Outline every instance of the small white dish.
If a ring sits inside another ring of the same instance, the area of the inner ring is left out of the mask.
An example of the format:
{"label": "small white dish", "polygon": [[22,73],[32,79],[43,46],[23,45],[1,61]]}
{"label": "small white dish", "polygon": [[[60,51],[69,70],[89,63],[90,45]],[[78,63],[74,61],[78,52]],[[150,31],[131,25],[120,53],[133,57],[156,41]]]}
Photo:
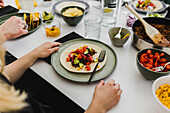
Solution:
{"label": "small white dish", "polygon": [[170,113],[170,109],[169,109],[160,102],[155,93],[156,90],[162,85],[166,84],[170,84],[170,76],[165,76],[161,77],[155,80],[152,86],[152,90],[154,97],[155,102],[157,111],[159,112],[157,113]]}

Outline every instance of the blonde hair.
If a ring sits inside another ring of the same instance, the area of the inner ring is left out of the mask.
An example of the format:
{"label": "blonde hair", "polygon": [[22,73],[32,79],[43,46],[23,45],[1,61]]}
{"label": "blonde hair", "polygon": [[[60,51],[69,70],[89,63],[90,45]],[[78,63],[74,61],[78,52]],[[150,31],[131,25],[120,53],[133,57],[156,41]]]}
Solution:
{"label": "blonde hair", "polygon": [[[17,111],[22,109],[28,105],[25,101],[26,97],[27,99],[27,94],[24,92],[20,93],[20,91],[15,89],[14,86],[9,85],[0,79],[0,113],[3,112],[10,112]],[[3,73],[5,62],[5,51],[3,47],[2,47],[0,43],[0,73]],[[0,38],[0,42],[2,40],[1,36]]]}

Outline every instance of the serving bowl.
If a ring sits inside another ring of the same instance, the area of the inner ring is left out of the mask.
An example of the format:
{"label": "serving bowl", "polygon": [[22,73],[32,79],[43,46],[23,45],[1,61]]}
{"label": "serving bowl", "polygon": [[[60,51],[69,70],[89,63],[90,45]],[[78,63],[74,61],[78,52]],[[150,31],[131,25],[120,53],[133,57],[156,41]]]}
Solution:
{"label": "serving bowl", "polygon": [[[159,49],[168,53],[169,55],[170,53],[170,47],[165,47],[156,45],[149,39],[145,39],[145,40],[138,36],[135,32],[135,27],[137,27],[141,26],[142,23],[138,20],[136,20],[132,26],[133,35],[133,39],[132,44],[139,50],[145,49],[148,48],[154,48]],[[170,25],[170,20],[165,18],[149,17],[145,17],[147,18],[143,18],[144,20],[150,24],[153,23],[165,25]]]}
{"label": "serving bowl", "polygon": [[152,48],[147,48],[147,49],[144,49],[138,52],[136,58],[137,67],[139,71],[146,79],[150,80],[154,80],[160,77],[170,74],[170,71],[164,72],[158,72],[152,71],[148,69],[141,64],[139,60],[140,60],[140,58],[143,53],[147,53],[147,51],[148,49],[151,50],[153,55],[154,54],[157,52],[160,54],[162,53],[166,54],[162,57],[167,59],[167,62],[170,61],[170,55],[167,53],[163,51],[156,49]]}
{"label": "serving bowl", "polygon": [[[84,10],[85,11],[83,8],[76,6],[69,6],[67,7],[66,7],[61,10],[61,14],[64,21],[71,26],[76,26],[82,19],[84,15]],[[82,11],[83,13],[82,15],[78,16],[71,17],[65,16],[63,15],[63,11],[64,12],[68,9],[70,8],[76,8]]]}
{"label": "serving bowl", "polygon": [[163,76],[165,77],[161,77],[154,81],[153,85],[152,86],[152,90],[154,98],[154,102],[156,105],[156,107],[159,113],[170,113],[170,109],[169,109],[161,103],[159,99],[157,97],[155,93],[159,88],[160,86],[166,84],[170,84],[170,76]]}
{"label": "serving bowl", "polygon": [[108,32],[109,36],[111,41],[114,46],[121,47],[126,43],[129,38],[131,34],[131,33],[128,29],[124,28],[122,28],[121,34],[124,36],[128,34],[130,35],[128,36],[127,36],[124,38],[123,39],[119,38],[115,38],[116,35],[119,31],[120,27],[112,27],[114,28],[110,28]]}

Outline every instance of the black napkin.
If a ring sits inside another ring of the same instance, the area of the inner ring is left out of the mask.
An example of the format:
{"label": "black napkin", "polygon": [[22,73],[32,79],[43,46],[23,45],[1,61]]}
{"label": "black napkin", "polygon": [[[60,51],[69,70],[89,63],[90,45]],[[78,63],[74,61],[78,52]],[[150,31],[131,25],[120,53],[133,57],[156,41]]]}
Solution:
{"label": "black napkin", "polygon": [[[74,32],[69,33],[71,34],[66,35],[63,37],[55,41],[56,42],[64,43],[64,42],[74,39],[83,38],[85,38],[80,35]],[[49,57],[45,58],[42,59],[44,60],[48,63],[51,64],[51,54]]]}
{"label": "black napkin", "polygon": [[9,5],[7,6],[3,7],[5,8],[0,8],[0,16],[2,16],[6,14],[17,12],[19,11],[19,10]]}

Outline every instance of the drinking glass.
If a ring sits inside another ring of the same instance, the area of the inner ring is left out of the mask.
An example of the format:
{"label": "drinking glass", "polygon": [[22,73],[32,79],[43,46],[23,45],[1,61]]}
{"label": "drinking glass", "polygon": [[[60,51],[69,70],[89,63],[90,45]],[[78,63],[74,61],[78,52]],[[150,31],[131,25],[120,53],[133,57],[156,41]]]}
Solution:
{"label": "drinking glass", "polygon": [[101,10],[97,10],[93,13],[95,14],[89,14],[89,13],[85,15],[84,19],[85,29],[85,37],[87,38],[96,39],[94,40],[99,40],[100,38],[101,29],[102,17]]}
{"label": "drinking glass", "polygon": [[26,12],[33,13],[34,11],[34,0],[20,0],[22,9]]}
{"label": "drinking glass", "polygon": [[107,27],[111,27],[115,26],[116,22],[117,12],[118,10],[119,0],[101,0],[101,7],[103,20],[102,25]]}

